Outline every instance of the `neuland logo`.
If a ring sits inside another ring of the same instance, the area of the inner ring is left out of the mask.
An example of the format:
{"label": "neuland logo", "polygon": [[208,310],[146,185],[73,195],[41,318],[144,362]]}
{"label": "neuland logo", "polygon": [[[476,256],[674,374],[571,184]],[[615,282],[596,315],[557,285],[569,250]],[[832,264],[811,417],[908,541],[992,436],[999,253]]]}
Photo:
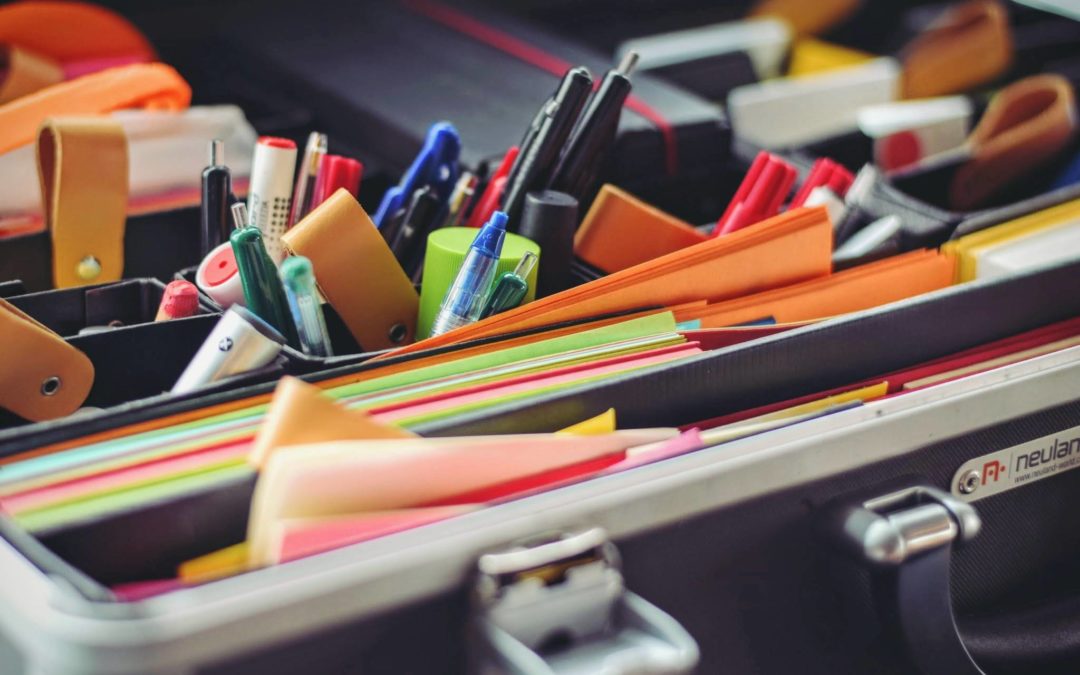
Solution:
{"label": "neuland logo", "polygon": [[1080,466],[1080,426],[981,457],[965,463],[957,473],[952,486],[952,492],[957,496],[968,501],[976,500],[1014,488]]}

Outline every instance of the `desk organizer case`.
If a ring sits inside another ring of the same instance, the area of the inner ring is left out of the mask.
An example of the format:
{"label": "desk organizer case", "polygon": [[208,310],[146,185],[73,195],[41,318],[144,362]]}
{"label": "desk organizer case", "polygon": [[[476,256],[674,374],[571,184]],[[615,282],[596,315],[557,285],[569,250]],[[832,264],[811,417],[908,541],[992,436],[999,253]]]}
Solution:
{"label": "desk organizer case", "polygon": [[[1080,435],[1079,361],[1068,350],[620,473],[531,496],[421,528],[138,602],[117,604],[98,581],[122,563],[134,527],[163,534],[149,543],[167,556],[186,540],[223,544],[242,536],[250,482],[194,498],[191,504],[163,504],[33,539],[1,517],[0,651],[16,673],[462,672],[469,666],[503,672],[564,672],[614,652],[632,654],[645,672],[686,672],[700,658],[699,672],[907,673],[927,655],[951,654],[948,673],[982,671],[954,669],[968,653],[992,672],[1074,672],[1079,663],[1073,639],[1046,645],[1039,636],[1067,628],[1077,615],[1059,605],[1072,589],[1067,573],[1080,550],[1070,515],[1080,473],[1067,470],[992,496],[961,492],[969,464],[993,453]],[[599,385],[582,385],[523,408],[512,404],[424,429],[429,434],[548,431],[615,405],[625,427],[689,423],[719,414],[813,393],[1080,315],[1080,262],[993,282],[978,282],[705,354],[687,363],[651,368]],[[571,585],[544,587],[523,616],[484,589],[513,587],[514,574],[556,563],[574,567],[584,560],[593,567]],[[882,556],[854,525],[880,522],[907,555]],[[138,420],[135,411],[63,428],[62,439]],[[965,642],[949,630],[897,638],[891,623],[949,627],[955,613]],[[3,439],[4,454],[40,446],[48,433]],[[535,639],[536,635],[584,635],[567,652]],[[501,556],[508,545],[535,537],[524,555]],[[580,603],[608,580],[599,606]],[[930,541],[910,539],[923,525],[938,534]],[[153,412],[175,412],[193,405],[182,401]],[[267,389],[256,387],[217,396],[246,396]]]}

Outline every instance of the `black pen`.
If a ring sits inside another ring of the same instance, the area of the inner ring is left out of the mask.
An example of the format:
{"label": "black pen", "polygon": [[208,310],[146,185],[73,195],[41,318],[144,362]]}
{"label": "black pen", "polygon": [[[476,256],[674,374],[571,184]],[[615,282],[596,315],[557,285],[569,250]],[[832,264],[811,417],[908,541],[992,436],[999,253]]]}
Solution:
{"label": "black pen", "polygon": [[228,212],[231,202],[231,174],[224,162],[224,146],[223,141],[216,139],[210,142],[210,164],[202,171],[200,215],[201,219],[200,242],[201,257],[205,258],[213,249],[227,241],[232,230]]}
{"label": "black pen", "polygon": [[592,77],[584,67],[576,67],[567,71],[554,95],[541,111],[539,128],[528,149],[523,148],[519,157],[520,161],[516,174],[512,172],[508,179],[503,199],[503,210],[507,213],[512,230],[516,230],[527,192],[544,189],[554,173],[560,153],[580,116],[592,89]]}
{"label": "black pen", "polygon": [[580,121],[575,128],[562,154],[550,184],[550,189],[566,193],[584,203],[594,187],[604,160],[614,142],[622,107],[632,88],[629,76],[638,59],[637,52],[629,52],[617,68],[608,71],[590,100]]}
{"label": "black pen", "polygon": [[422,261],[423,255],[423,245],[429,233],[434,227],[435,222],[439,215],[442,205],[436,193],[427,186],[414,193],[402,222],[390,247],[407,275],[412,277]]}

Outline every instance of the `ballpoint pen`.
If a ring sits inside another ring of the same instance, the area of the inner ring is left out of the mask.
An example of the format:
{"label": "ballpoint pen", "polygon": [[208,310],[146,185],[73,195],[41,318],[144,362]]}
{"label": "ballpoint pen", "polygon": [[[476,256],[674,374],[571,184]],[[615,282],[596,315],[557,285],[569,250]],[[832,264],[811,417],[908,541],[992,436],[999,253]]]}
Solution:
{"label": "ballpoint pen", "polygon": [[478,320],[495,274],[503,243],[507,218],[505,213],[496,211],[475,237],[454,281],[448,289],[432,327],[431,335],[436,336],[469,324]]}
{"label": "ballpoint pen", "polygon": [[582,202],[588,196],[595,184],[602,165],[615,140],[622,107],[630,93],[632,87],[629,76],[637,61],[637,52],[628,52],[617,68],[608,71],[590,100],[563,151],[550,183],[549,188],[569,194]]}
{"label": "ballpoint pen", "polygon": [[288,302],[303,352],[314,356],[328,357],[333,355],[323,312],[319,299],[312,264],[308,258],[301,256],[289,256],[280,267],[280,273],[284,286]]}
{"label": "ballpoint pen", "polygon": [[[262,232],[257,228],[248,226],[235,229],[230,238],[243,289],[246,307],[281,333],[290,345],[297,349],[302,348],[289,310],[285,292],[276,267],[265,246]],[[234,217],[242,215],[242,204],[234,205]]]}
{"label": "ballpoint pen", "polygon": [[480,227],[489,220],[494,212],[499,209],[499,204],[507,182],[508,176],[512,166],[520,155],[520,149],[516,146],[512,146],[507,151],[495,172],[489,177],[487,185],[469,216],[467,222],[467,227]]}
{"label": "ballpoint pen", "polygon": [[429,187],[425,187],[414,195],[402,224],[397,230],[394,241],[390,243],[391,249],[407,275],[411,278],[415,274],[423,255],[422,247],[439,214],[441,206],[439,199]]}
{"label": "ballpoint pen", "polygon": [[457,131],[449,122],[438,122],[430,128],[423,147],[397,186],[390,188],[386,193],[373,219],[376,226],[381,230],[386,227],[391,219],[404,216],[404,211],[408,201],[417,190],[425,186],[431,186],[443,205],[448,201],[459,172],[458,163],[461,147],[461,142]]}
{"label": "ballpoint pen", "polygon": [[314,188],[321,166],[322,158],[326,156],[328,140],[326,135],[318,132],[313,132],[309,135],[296,180],[292,200],[290,216],[288,224],[290,227],[301,220],[311,209],[314,196]]}
{"label": "ballpoint pen", "polygon": [[592,88],[592,77],[584,67],[576,67],[567,71],[555,93],[541,110],[539,128],[528,147],[522,148],[515,166],[509,174],[502,200],[502,210],[507,213],[512,230],[516,230],[527,192],[545,189],[555,170],[559,155],[584,107]]}
{"label": "ballpoint pen", "polygon": [[523,256],[513,271],[504,273],[496,283],[487,300],[478,318],[483,319],[495,314],[517,307],[524,298],[528,291],[527,277],[536,263],[538,257],[529,250]]}
{"label": "ballpoint pen", "polygon": [[287,139],[271,137],[261,137],[256,144],[252,165],[247,207],[250,218],[248,224],[257,228],[264,234],[266,248],[275,262],[280,261],[283,256],[279,238],[287,230],[290,211],[296,153],[296,143]]}
{"label": "ballpoint pen", "polygon": [[226,240],[230,232],[228,212],[231,187],[231,175],[224,159],[224,142],[215,138],[211,141],[209,164],[201,174],[201,199],[200,208],[201,230],[200,251],[203,258]]}

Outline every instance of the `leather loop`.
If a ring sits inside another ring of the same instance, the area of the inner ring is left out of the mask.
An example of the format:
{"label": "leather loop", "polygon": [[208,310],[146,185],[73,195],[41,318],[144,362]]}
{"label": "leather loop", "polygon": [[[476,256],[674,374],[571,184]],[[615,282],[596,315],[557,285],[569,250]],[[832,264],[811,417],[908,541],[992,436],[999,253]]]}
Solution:
{"label": "leather loop", "polygon": [[37,152],[44,217],[52,241],[54,286],[62,288],[120,280],[124,266],[123,248],[128,194],[128,163],[126,138],[120,125],[108,118],[48,118],[39,130]]}
{"label": "leather loop", "polygon": [[4,355],[0,362],[0,406],[30,421],[42,421],[66,416],[76,411],[84,403],[94,381],[94,366],[87,356],[67,343],[58,335],[19,310],[8,302],[0,298],[0,352]]}
{"label": "leather loop", "polygon": [[1039,75],[1021,80],[1003,89],[993,100],[969,138],[973,158],[957,171],[951,186],[950,197],[953,208],[963,211],[979,208],[1010,183],[1023,177],[1057,156],[1069,147],[1078,132],[1078,125],[1075,95],[1069,80],[1057,75]]}
{"label": "leather loop", "polygon": [[3,73],[0,77],[0,105],[55,84],[63,80],[63,72],[60,66],[49,59],[13,46],[6,46],[1,48],[3,52],[0,56],[0,65],[3,69]]}

